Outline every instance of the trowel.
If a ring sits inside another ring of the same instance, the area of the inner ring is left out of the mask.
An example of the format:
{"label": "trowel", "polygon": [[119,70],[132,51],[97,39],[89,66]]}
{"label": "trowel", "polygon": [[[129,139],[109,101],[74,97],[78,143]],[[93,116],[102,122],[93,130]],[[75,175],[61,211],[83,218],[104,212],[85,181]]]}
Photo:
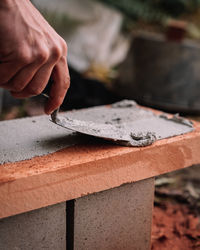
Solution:
{"label": "trowel", "polygon": [[[122,125],[118,125],[101,123],[97,123],[90,121],[79,120],[61,116],[59,114],[59,109],[56,109],[51,115],[51,121],[56,124],[64,128],[72,130],[72,131],[87,135],[105,139],[110,140],[116,143],[121,145],[132,146],[146,146],[152,144],[156,139],[156,137],[154,133],[148,132],[144,134],[138,133],[133,133],[126,130]],[[47,98],[49,98],[49,95],[44,92],[41,94]],[[130,101],[132,106],[133,102],[135,106],[135,102],[131,101]]]}
{"label": "trowel", "polygon": [[[133,100],[124,100],[108,106],[102,106],[65,113],[64,115],[59,115],[59,110],[55,110],[51,115],[51,121],[56,124],[64,128],[83,134],[95,137],[106,139],[121,145],[138,147],[150,145],[157,140],[174,136],[190,132],[194,129],[193,124],[188,120],[179,116],[179,115],[170,116],[164,113],[158,115],[137,105]],[[49,95],[42,94],[47,97]]]}
{"label": "trowel", "polygon": [[101,138],[108,140],[114,141],[116,143],[121,145],[132,146],[146,146],[152,144],[156,139],[155,134],[153,133],[148,132],[145,134],[140,135],[142,134],[140,133],[136,134],[128,132],[127,131],[122,125],[117,125],[101,123],[96,123],[91,121],[87,121],[75,119],[64,117],[58,115],[59,110],[55,110],[51,115],[51,120],[56,124],[62,127],[79,133]]}
{"label": "trowel", "polygon": [[[143,134],[139,133],[136,134],[126,130],[122,125],[109,124],[90,121],[86,121],[82,120],[74,119],[68,117],[64,117],[59,115],[59,109],[56,109],[51,115],[51,121],[56,124],[64,128],[72,130],[72,131],[87,135],[105,139],[109,140],[121,145],[132,146],[146,146],[152,144],[156,139],[155,134],[150,132],[144,133]],[[51,89],[51,85],[53,84],[53,79],[52,81],[51,77],[47,88],[40,94],[44,96],[44,97],[49,98],[48,89]],[[134,101],[130,101],[126,100],[127,104],[132,106],[133,104],[135,107],[136,103]]]}
{"label": "trowel", "polygon": [[[141,133],[135,134],[137,133],[127,132],[127,131],[122,125],[118,125],[102,123],[96,122],[73,119],[66,117],[60,116],[59,113],[59,109],[56,109],[51,115],[51,121],[56,124],[64,128],[72,130],[72,131],[91,136],[102,138],[108,140],[110,140],[116,143],[121,145],[132,146],[144,146],[152,144],[156,139],[154,133],[147,132],[147,133],[141,135]],[[44,96],[44,97],[49,98],[49,88],[50,90],[53,83],[53,81],[51,77],[48,84],[48,85],[43,92],[43,93],[40,94]],[[128,101],[129,105],[130,103],[135,105],[136,103],[133,101]]]}

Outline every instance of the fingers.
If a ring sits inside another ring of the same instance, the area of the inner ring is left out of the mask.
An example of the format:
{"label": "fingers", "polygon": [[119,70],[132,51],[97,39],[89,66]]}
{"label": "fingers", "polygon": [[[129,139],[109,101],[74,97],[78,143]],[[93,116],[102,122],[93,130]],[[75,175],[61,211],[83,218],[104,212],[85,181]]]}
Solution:
{"label": "fingers", "polygon": [[70,79],[69,74],[66,57],[64,55],[58,62],[55,66],[52,73],[52,77],[53,83],[49,95],[50,97],[45,107],[45,111],[47,114],[51,114],[55,109],[59,108],[62,103],[64,99],[68,89],[70,85]]}
{"label": "fingers", "polygon": [[35,96],[40,94],[45,88],[50,78],[52,70],[53,70],[54,64],[50,63],[51,64],[46,64],[41,67],[36,73],[32,79],[28,84],[22,91],[18,92],[11,91],[11,94],[16,98],[25,98]]}
{"label": "fingers", "polygon": [[23,67],[21,65],[21,68],[10,80],[0,86],[8,90],[15,92],[21,92],[28,84],[32,79],[41,66],[46,63],[48,59],[47,52],[43,52],[43,53],[38,54],[35,58],[32,63],[28,64]]}
{"label": "fingers", "polygon": [[[43,64],[40,68],[36,70],[35,74],[32,72],[30,76],[27,79],[27,76],[29,72],[27,72],[27,68],[25,69],[26,73],[24,73],[26,80],[26,84],[22,84],[24,85],[20,91],[12,90],[11,93],[14,97],[19,98],[25,98],[37,95],[41,93],[45,88],[50,78],[53,69],[56,64],[60,59],[62,54],[60,50],[57,49],[59,48],[53,48],[55,49],[51,49],[51,51],[50,56],[45,64],[43,63]],[[10,85],[13,85],[13,82],[16,81],[16,76],[15,78]],[[32,73],[33,74],[35,75],[31,77]],[[17,78],[20,79],[20,76]],[[19,83],[15,85],[19,85]],[[46,57],[45,60],[46,62]],[[31,72],[31,67],[30,70]]]}
{"label": "fingers", "polygon": [[21,79],[21,85],[20,85],[22,89],[17,89],[20,91],[11,91],[12,95],[17,98],[24,98],[29,97],[40,94],[45,88],[51,76],[52,76],[53,83],[50,92],[50,97],[45,107],[45,112],[48,114],[52,113],[56,109],[61,105],[63,101],[70,84],[68,67],[66,57],[62,56],[58,61],[52,60],[46,64],[42,65],[40,69],[34,68],[34,71],[32,65],[28,66],[18,73],[15,77],[7,86],[8,89],[16,84],[16,86],[19,86],[19,82]]}
{"label": "fingers", "polygon": [[18,72],[14,75],[14,77],[5,84],[1,85],[1,87],[3,87],[5,89],[16,92],[20,92],[23,91],[23,90],[32,79],[41,65],[37,65],[34,63],[35,64],[31,64],[23,68]]}
{"label": "fingers", "polygon": [[[23,50],[25,51],[18,52],[16,53],[15,60],[10,60],[10,58],[12,55],[12,53],[5,58],[2,58],[1,62],[0,63],[0,87],[2,87],[4,88],[7,83],[22,69],[27,65],[31,64],[32,60],[32,56],[28,50],[26,49]],[[38,61],[37,59],[36,61]]]}
{"label": "fingers", "polygon": [[7,82],[21,69],[21,65],[20,65],[16,63],[4,62],[3,64],[1,61],[0,66],[0,87],[4,87]]}

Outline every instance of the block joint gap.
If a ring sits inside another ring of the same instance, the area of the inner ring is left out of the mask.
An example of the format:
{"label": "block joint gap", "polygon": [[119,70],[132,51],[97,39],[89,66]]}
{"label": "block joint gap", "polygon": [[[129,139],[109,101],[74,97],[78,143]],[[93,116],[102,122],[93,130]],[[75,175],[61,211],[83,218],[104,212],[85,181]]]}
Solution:
{"label": "block joint gap", "polygon": [[75,200],[70,200],[66,202],[66,228],[67,226],[66,235],[66,242],[67,250],[74,250],[74,208]]}

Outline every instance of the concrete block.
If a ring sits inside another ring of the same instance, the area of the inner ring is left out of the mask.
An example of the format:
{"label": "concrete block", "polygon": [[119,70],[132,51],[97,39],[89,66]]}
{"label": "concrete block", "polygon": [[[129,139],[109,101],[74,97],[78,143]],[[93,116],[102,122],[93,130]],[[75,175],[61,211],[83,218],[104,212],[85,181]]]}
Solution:
{"label": "concrete block", "polygon": [[66,203],[61,203],[56,205],[55,205],[14,216],[6,218],[0,220],[0,250],[39,250],[43,249],[54,250],[66,250]]}
{"label": "concrete block", "polygon": [[73,239],[68,239],[71,243],[68,242],[68,250],[74,249],[75,250],[92,250],[96,249],[101,250],[145,250],[150,249],[152,214],[154,195],[154,178],[151,178],[134,183],[123,185],[117,188],[116,188],[90,195],[74,200],[74,235],[70,234]]}

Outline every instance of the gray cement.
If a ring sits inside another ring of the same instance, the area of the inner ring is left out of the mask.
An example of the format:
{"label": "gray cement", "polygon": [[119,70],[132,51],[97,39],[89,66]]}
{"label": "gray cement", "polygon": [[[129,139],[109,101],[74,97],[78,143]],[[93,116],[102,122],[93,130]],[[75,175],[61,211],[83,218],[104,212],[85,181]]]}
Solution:
{"label": "gray cement", "polygon": [[146,146],[151,144],[157,140],[183,134],[192,131],[193,127],[191,122],[176,115],[170,119],[165,115],[156,115],[151,111],[142,109],[136,105],[134,101],[125,100],[114,104],[109,108],[101,107],[90,108],[90,109],[69,113],[64,117],[61,116],[53,117],[52,121],[61,126],[81,133],[111,140],[121,145],[130,146]]}
{"label": "gray cement", "polygon": [[30,159],[35,156],[39,156],[46,155],[61,149],[79,142],[79,137],[74,135],[72,131],[64,129],[56,125],[51,122],[48,116],[39,116],[32,118],[26,118],[7,121],[0,122],[0,164],[8,162],[13,162],[28,159]]}
{"label": "gray cement", "polygon": [[26,213],[14,216],[0,220],[0,250],[40,250],[44,249],[53,250],[66,250],[66,203],[59,204],[36,210]]}
{"label": "gray cement", "polygon": [[29,159],[35,156],[40,156],[48,154],[69,146],[83,142],[86,138],[77,134],[72,131],[73,130],[92,135],[98,137],[106,138],[122,145],[141,146],[145,146],[151,144],[156,140],[173,136],[189,132],[193,130],[192,125],[188,126],[185,121],[179,120],[179,122],[158,116],[149,111],[137,107],[134,101],[122,101],[124,102],[117,103],[108,108],[104,106],[69,112],[65,112],[64,116],[59,114],[59,118],[56,122],[59,124],[59,119],[62,121],[62,118],[67,123],[63,125],[72,129],[72,130],[65,129],[50,122],[50,118],[47,116],[42,116],[31,118],[26,118],[0,122],[0,164],[8,162],[12,162]]}
{"label": "gray cement", "polygon": [[92,250],[96,249],[101,250],[109,250],[113,249],[120,250],[145,250],[150,249],[151,225],[154,194],[154,179],[152,178],[141,181],[124,185],[117,188],[86,196],[75,200],[74,209],[74,250]]}

